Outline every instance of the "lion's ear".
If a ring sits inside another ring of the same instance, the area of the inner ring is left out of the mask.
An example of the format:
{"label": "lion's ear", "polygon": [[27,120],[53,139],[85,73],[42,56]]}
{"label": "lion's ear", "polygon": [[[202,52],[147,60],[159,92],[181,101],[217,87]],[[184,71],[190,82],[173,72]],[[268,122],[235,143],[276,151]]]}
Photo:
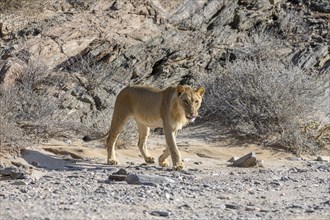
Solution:
{"label": "lion's ear", "polygon": [[196,89],[195,92],[201,96],[203,96],[205,92],[205,88],[204,87],[200,87]]}
{"label": "lion's ear", "polygon": [[178,85],[176,88],[176,90],[178,97],[183,93],[185,89],[184,88],[182,85]]}

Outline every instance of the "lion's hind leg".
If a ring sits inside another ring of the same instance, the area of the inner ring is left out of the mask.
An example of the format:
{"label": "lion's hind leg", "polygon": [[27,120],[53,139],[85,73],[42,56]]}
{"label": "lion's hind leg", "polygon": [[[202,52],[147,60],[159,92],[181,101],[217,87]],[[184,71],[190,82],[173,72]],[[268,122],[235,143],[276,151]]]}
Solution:
{"label": "lion's hind leg", "polygon": [[115,151],[115,147],[116,141],[123,128],[125,124],[128,120],[130,116],[129,112],[116,110],[116,106],[115,108],[112,119],[111,126],[107,140],[107,154],[108,152],[107,160],[107,164],[112,165],[118,165],[119,163],[117,159],[116,158]]}

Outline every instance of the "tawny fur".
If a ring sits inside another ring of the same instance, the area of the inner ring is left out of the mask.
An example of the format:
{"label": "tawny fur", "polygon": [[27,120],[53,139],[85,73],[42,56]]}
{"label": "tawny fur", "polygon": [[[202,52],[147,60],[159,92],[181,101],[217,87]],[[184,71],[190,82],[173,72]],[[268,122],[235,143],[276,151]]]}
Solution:
{"label": "tawny fur", "polygon": [[171,156],[174,169],[179,170],[184,168],[178,148],[175,140],[177,131],[190,122],[195,120],[198,115],[198,110],[200,107],[205,89],[201,87],[195,90],[189,86],[185,85],[179,85],[175,87],[169,87],[163,90],[156,88],[140,86],[130,86],[123,89],[118,95],[116,99],[112,120],[109,132],[101,137],[95,138],[91,138],[87,136],[82,139],[88,141],[94,140],[108,136],[107,141],[107,148],[108,156],[107,163],[113,165],[118,165],[115,153],[115,144],[119,134],[122,130],[125,124],[129,118],[133,117],[138,125],[139,137],[138,146],[141,153],[147,163],[154,163],[154,158],[149,155],[146,144],[150,128],[162,127],[164,131],[167,147],[158,159],[160,166],[168,166],[167,158]]}

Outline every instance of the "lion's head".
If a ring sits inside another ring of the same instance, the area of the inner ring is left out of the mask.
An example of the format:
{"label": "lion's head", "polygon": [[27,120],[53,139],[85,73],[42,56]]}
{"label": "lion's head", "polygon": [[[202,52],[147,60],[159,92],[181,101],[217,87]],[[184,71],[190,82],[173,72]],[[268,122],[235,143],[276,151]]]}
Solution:
{"label": "lion's head", "polygon": [[178,85],[176,89],[177,94],[179,99],[179,102],[181,106],[184,110],[187,121],[192,122],[195,120],[198,115],[198,110],[201,106],[202,98],[205,92],[205,88],[201,87],[194,89],[187,85]]}

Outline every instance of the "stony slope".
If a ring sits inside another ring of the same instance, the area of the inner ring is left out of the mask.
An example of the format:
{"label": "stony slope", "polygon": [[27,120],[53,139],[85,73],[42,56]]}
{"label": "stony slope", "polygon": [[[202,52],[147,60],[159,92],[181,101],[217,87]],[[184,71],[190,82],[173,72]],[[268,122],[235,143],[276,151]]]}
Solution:
{"label": "stony slope", "polygon": [[[179,81],[192,82],[206,76],[211,73],[220,72],[225,66],[224,60],[260,52],[261,56],[279,56],[283,59],[288,59],[308,70],[316,71],[321,74],[329,71],[329,50],[328,46],[329,4],[325,1],[231,1],[209,0],[161,1],[154,0],[150,1],[66,1],[59,1],[48,1],[43,4],[28,6],[32,8],[37,7],[38,11],[30,12],[23,10],[4,11],[0,18],[1,24],[1,79],[6,82],[30,59],[36,59],[45,63],[51,69],[57,68],[62,70],[73,57],[89,55],[93,60],[111,62],[111,67],[108,71],[118,77],[123,84],[127,85],[132,77],[136,81],[163,86]],[[285,40],[285,44],[279,43],[276,39]],[[169,79],[164,84],[163,79]]]}

